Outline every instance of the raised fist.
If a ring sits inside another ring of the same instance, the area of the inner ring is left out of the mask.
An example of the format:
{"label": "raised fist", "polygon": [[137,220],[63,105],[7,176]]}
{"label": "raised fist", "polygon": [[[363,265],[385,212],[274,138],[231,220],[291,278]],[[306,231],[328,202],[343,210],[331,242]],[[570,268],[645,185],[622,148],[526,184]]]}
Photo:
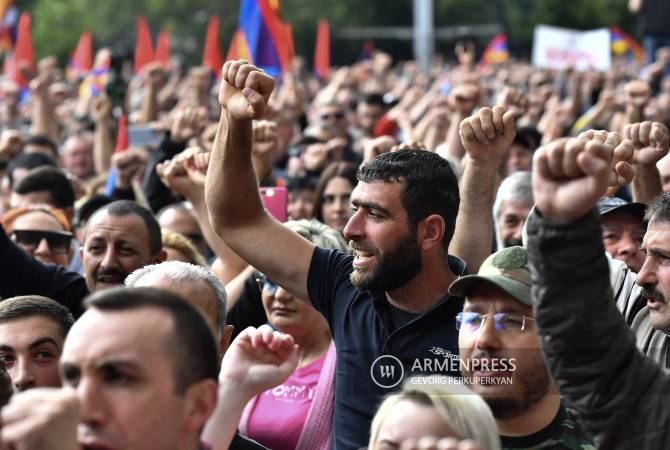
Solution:
{"label": "raised fist", "polygon": [[502,161],[513,141],[516,134],[514,119],[516,114],[515,110],[506,110],[501,106],[496,106],[492,108],[484,107],[476,114],[465,119],[461,122],[459,132],[463,146],[470,158],[477,161],[494,160]]}
{"label": "raised fist", "polygon": [[668,153],[669,147],[670,135],[666,126],[661,123],[645,121],[645,122],[630,124],[626,125],[623,132],[624,136],[632,141],[634,148],[634,154],[633,161],[635,164],[654,165]]}
{"label": "raised fist", "polygon": [[237,61],[227,61],[222,67],[222,77],[218,99],[222,108],[228,111],[232,118],[239,120],[248,120],[261,118],[266,110],[269,99],[275,85],[274,79],[257,68],[243,60]]}
{"label": "raised fist", "polygon": [[449,95],[449,106],[464,116],[470,115],[472,111],[477,105],[479,102],[479,87],[473,83],[465,83],[454,88]]}
{"label": "raised fist", "polygon": [[596,132],[590,135],[584,134],[577,138],[557,140],[537,150],[533,162],[533,192],[537,208],[546,217],[558,222],[570,221],[579,218],[593,208],[599,198],[603,196],[612,182],[612,171],[617,179],[632,179],[633,169],[628,161],[632,158],[632,144],[627,140],[623,141],[613,133]]}

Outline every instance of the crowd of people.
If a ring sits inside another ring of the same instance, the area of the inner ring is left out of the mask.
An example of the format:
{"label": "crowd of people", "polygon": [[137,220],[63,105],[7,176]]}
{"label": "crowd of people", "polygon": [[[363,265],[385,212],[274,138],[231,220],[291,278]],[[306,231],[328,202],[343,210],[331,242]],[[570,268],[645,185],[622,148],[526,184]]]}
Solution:
{"label": "crowd of people", "polygon": [[151,63],[127,81],[125,96],[79,89],[82,80],[65,76],[53,57],[41,60],[26,92],[11,78],[0,80],[0,447],[18,449],[296,449],[443,450],[664,448],[670,441],[670,409],[662,405],[670,390],[670,193],[670,49],[659,48],[649,63],[620,58],[608,72],[540,69],[520,60],[481,67],[470,46],[458,49],[456,62],[436,59],[426,74],[412,61],[396,62],[383,51],[350,66],[335,68],[326,80],[309,74],[300,58],[277,80],[245,60],[225,62],[220,72]]}

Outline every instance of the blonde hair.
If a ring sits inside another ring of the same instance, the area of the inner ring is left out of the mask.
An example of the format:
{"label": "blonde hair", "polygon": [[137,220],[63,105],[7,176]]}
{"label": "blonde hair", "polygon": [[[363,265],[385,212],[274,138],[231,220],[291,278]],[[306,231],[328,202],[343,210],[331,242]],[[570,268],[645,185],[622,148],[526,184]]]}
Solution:
{"label": "blonde hair", "polygon": [[481,450],[499,450],[501,445],[496,423],[492,413],[485,401],[478,394],[461,384],[457,384],[456,380],[445,376],[434,375],[430,376],[431,382],[424,385],[425,377],[419,377],[407,379],[399,393],[389,395],[382,403],[375,414],[371,427],[371,434],[368,449],[374,450],[379,437],[381,427],[391,409],[403,400],[412,401],[421,405],[433,407],[443,419],[445,426],[454,431],[459,439],[468,439],[476,441],[481,446]]}
{"label": "blonde hair", "polygon": [[176,250],[183,254],[187,258],[189,263],[207,268],[208,265],[205,259],[196,249],[188,238],[181,234],[168,229],[163,228],[161,231],[161,235],[163,248],[171,248]]}

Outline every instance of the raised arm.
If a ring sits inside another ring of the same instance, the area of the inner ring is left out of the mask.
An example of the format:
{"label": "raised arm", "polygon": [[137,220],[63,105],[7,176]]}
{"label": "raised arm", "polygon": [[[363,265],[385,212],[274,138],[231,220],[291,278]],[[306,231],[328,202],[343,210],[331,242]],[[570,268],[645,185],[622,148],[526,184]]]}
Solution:
{"label": "raised arm", "polygon": [[454,236],[449,248],[449,252],[465,260],[470,272],[476,272],[483,261],[490,255],[493,245],[493,234],[494,230],[492,210],[497,184],[497,177],[499,168],[514,139],[516,131],[514,121],[515,112],[511,110],[507,111],[501,106],[496,106],[492,109],[487,107],[483,108],[476,114],[460,122],[460,137],[466,153],[464,173],[459,186],[461,199]]}
{"label": "raised arm", "polygon": [[562,397],[576,410],[580,420],[592,435],[598,448],[665,448],[659,442],[663,434],[650,431],[667,428],[668,414],[662,411],[661,395],[667,395],[668,381],[658,366],[637,351],[634,336],[615,306],[609,282],[609,270],[602,243],[599,217],[594,207],[615,177],[631,177],[630,164],[624,161],[631,150],[630,141],[623,141],[610,134],[610,141],[599,139],[562,139],[542,148],[535,154],[533,168],[533,184],[536,210],[529,219],[528,244],[535,317],[549,369]]}
{"label": "raised arm", "polygon": [[640,123],[629,124],[624,127],[624,135],[633,142],[635,151],[633,160],[636,173],[632,185],[633,200],[637,202],[649,203],[658,195],[662,193],[661,179],[656,163],[668,153],[670,135],[666,126],[661,123],[645,121]]}
{"label": "raised arm", "polygon": [[291,336],[273,330],[266,324],[257,329],[250,327],[244,330],[233,342],[224,357],[219,377],[219,397],[216,408],[206,425],[203,434],[204,440],[211,445],[214,450],[226,450],[236,433],[245,406],[255,396],[284,382],[296,368],[298,363],[298,347]]}
{"label": "raised arm", "polygon": [[214,144],[206,181],[206,201],[210,220],[214,230],[238,255],[299,298],[308,298],[307,285],[307,276],[314,246],[306,240],[284,227],[265,212],[259,195],[251,156],[252,134],[252,120],[262,118],[275,84],[273,79],[245,61],[228,61],[223,66],[219,100],[222,110],[219,126]]}

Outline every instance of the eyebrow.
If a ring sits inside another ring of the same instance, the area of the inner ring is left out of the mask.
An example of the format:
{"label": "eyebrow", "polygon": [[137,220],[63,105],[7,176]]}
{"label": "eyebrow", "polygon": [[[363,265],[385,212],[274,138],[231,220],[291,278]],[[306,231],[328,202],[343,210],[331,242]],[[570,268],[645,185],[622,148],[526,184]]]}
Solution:
{"label": "eyebrow", "polygon": [[57,343],[53,338],[46,336],[37,339],[30,344],[28,348],[33,349],[47,343],[51,343],[52,344],[58,348],[59,347]]}
{"label": "eyebrow", "polygon": [[387,216],[392,216],[389,210],[383,207],[378,203],[376,202],[356,200],[352,200],[351,203],[353,206],[366,208],[367,209],[373,209],[378,211]]}
{"label": "eyebrow", "polygon": [[656,256],[669,257],[669,255],[667,251],[662,249],[656,248],[645,249],[643,245],[640,249],[640,250],[647,253],[647,254],[651,254]]}
{"label": "eyebrow", "polygon": [[[50,343],[57,347],[59,347],[55,340],[51,337],[45,336],[46,337],[41,337],[29,344],[28,348],[32,350],[33,349],[38,347],[46,343]],[[14,353],[16,349],[6,344],[0,344],[0,351],[6,352],[10,352]]]}

